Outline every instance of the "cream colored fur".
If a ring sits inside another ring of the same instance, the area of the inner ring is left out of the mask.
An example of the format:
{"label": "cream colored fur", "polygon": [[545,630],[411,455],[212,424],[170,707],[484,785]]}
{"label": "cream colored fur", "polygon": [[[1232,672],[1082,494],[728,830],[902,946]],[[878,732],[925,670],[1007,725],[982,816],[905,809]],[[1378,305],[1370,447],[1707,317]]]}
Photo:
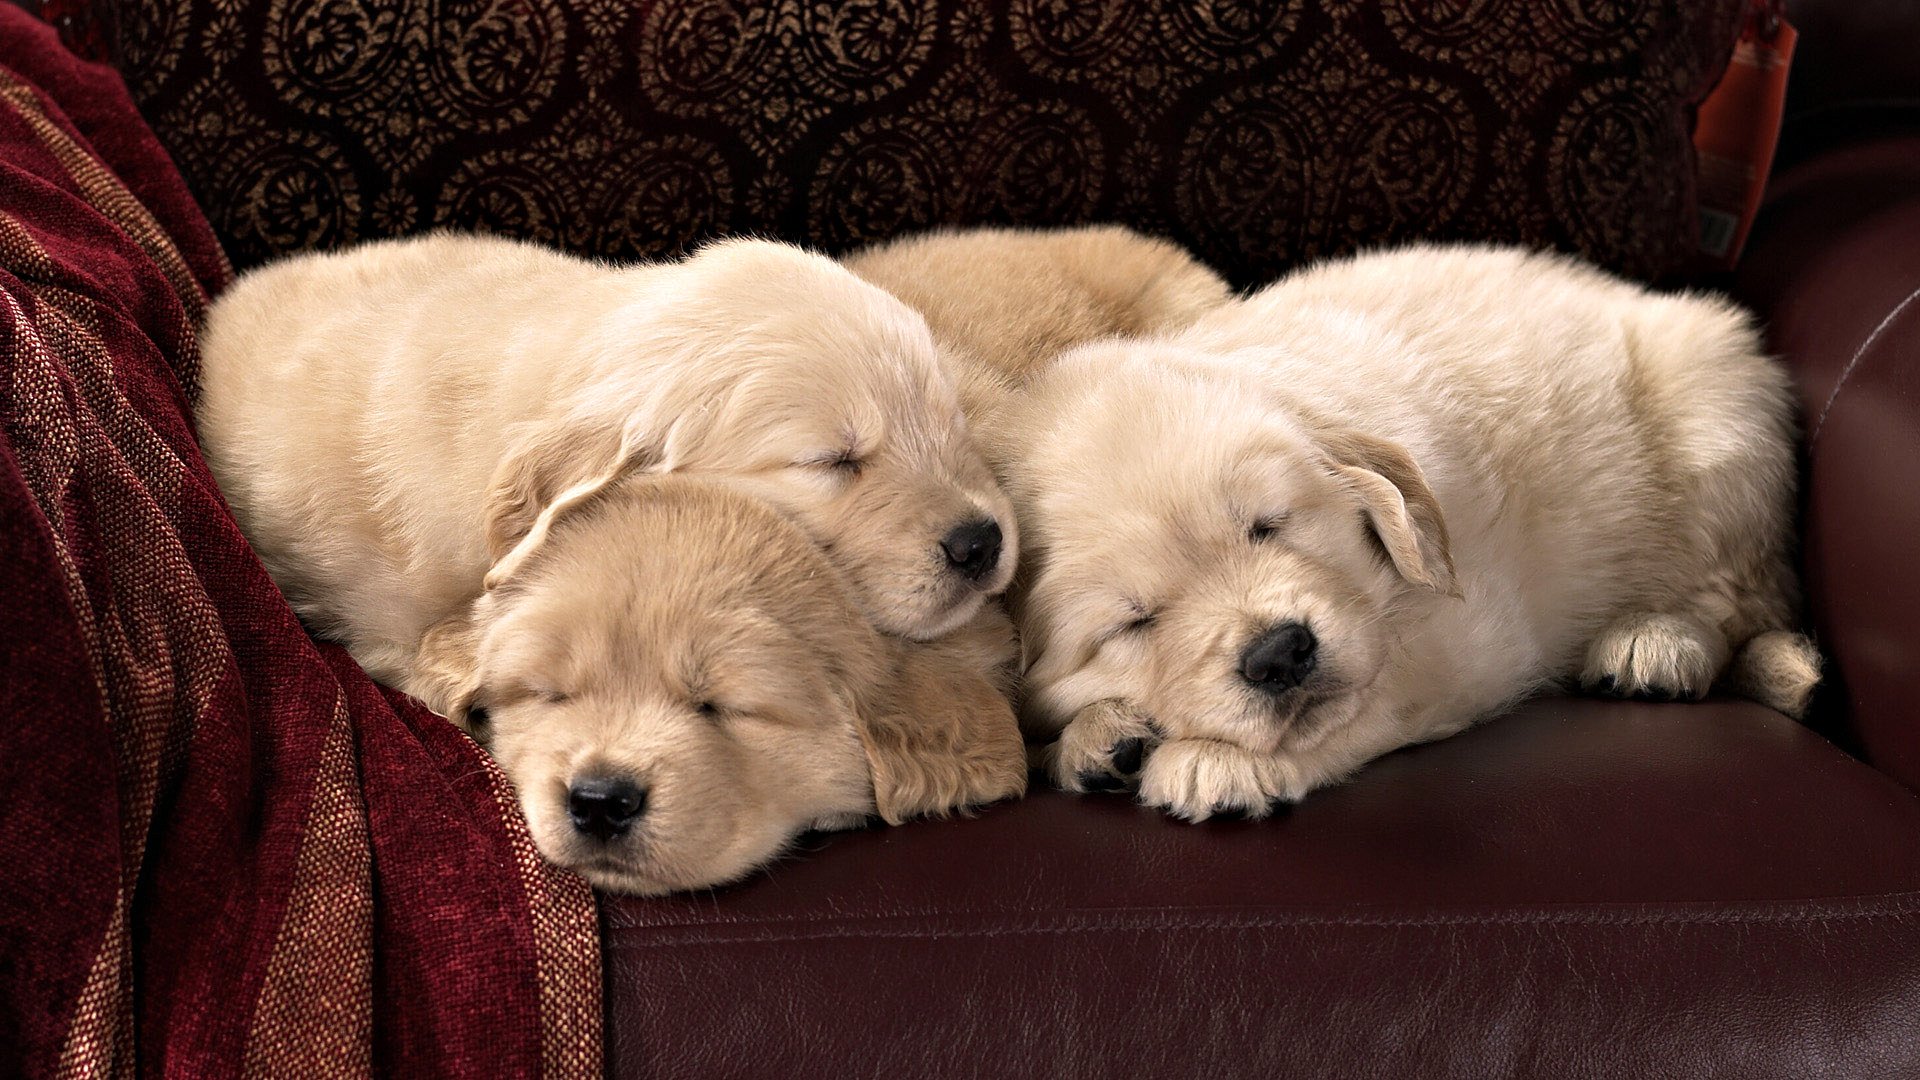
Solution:
{"label": "cream colored fur", "polygon": [[921,312],[946,351],[970,416],[990,407],[1002,394],[1023,384],[1044,361],[1070,347],[1107,337],[1147,335],[1178,330],[1230,299],[1226,282],[1176,245],[1118,226],[1104,225],[1057,229],[982,228],[921,234],[853,253],[844,262],[859,276],[888,290]]}
{"label": "cream colored fur", "polygon": [[[846,826],[876,812],[890,823],[1019,795],[1026,783],[1025,751],[1006,692],[1014,656],[1011,627],[996,604],[939,642],[917,643],[877,633],[859,609],[847,581],[798,528],[762,502],[707,480],[643,476],[617,477],[574,498],[547,518],[548,528],[492,586],[430,629],[400,685],[484,741],[514,783],[537,844],[547,858],[612,891],[655,894],[730,882],[770,860],[803,828]],[[646,809],[628,833],[602,840],[572,827],[567,810],[569,786],[583,776],[631,778],[647,791]]]}
{"label": "cream colored fur", "polygon": [[[743,240],[712,245],[681,263],[614,267],[499,238],[439,234],[289,259],[243,276],[212,308],[203,339],[202,397],[197,417],[207,457],[247,535],[302,616],[382,679],[402,679],[426,628],[472,597],[497,559],[507,574],[519,556],[505,537],[539,538],[539,509],[565,503],[573,490],[631,471],[719,476],[787,511],[848,576],[863,609],[885,631],[933,639],[967,623],[1011,577],[1018,536],[1004,498],[974,447],[924,321],[908,307],[825,258],[785,245]],[[954,526],[985,517],[1001,523],[1005,542],[997,570],[976,583],[952,571],[939,542]]]}
{"label": "cream colored fur", "polygon": [[[1788,557],[1793,477],[1791,397],[1784,369],[1764,356],[1748,317],[1726,302],[1701,296],[1658,296],[1562,258],[1465,246],[1412,248],[1307,268],[1172,335],[1086,345],[1048,363],[983,415],[977,429],[1013,497],[1027,541],[1012,601],[1027,657],[1024,718],[1034,736],[1061,736],[1050,758],[1057,781],[1076,790],[1109,770],[1117,742],[1161,739],[1138,778],[1142,800],[1191,819],[1234,808],[1256,814],[1337,780],[1392,748],[1449,735],[1549,684],[1581,682],[1625,694],[1697,698],[1717,681],[1797,715],[1818,678],[1818,657],[1790,627],[1797,592]],[[1242,651],[1261,630],[1290,621],[1309,625],[1318,641],[1315,666],[1303,685],[1277,696],[1252,688],[1238,670]]]}

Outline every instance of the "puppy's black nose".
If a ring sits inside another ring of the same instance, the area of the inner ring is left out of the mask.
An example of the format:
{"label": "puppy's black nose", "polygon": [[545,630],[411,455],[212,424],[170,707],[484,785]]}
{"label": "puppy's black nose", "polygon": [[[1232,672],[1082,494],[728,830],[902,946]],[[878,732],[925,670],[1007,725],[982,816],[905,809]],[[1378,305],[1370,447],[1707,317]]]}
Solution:
{"label": "puppy's black nose", "polygon": [[647,791],[626,777],[586,777],[574,781],[568,791],[568,810],[570,818],[577,829],[601,840],[609,840],[622,834],[644,813],[647,803]]}
{"label": "puppy's black nose", "polygon": [[1307,625],[1295,622],[1288,622],[1271,628],[1254,639],[1241,654],[1239,670],[1244,680],[1257,688],[1272,693],[1279,693],[1299,685],[1315,668],[1317,641]]}
{"label": "puppy's black nose", "polygon": [[964,524],[955,528],[940,542],[951,567],[970,580],[977,581],[990,575],[997,565],[1002,550],[1003,532],[996,521],[990,519]]}

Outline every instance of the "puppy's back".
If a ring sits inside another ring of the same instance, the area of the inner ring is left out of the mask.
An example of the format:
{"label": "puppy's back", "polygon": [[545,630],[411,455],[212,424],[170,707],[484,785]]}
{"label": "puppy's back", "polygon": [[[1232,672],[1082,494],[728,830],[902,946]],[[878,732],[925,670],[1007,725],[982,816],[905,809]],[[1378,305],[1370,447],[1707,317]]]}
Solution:
{"label": "puppy's back", "polygon": [[[499,457],[503,428],[549,391],[557,372],[538,358],[542,343],[525,339],[528,310],[550,309],[541,331],[562,339],[603,286],[592,265],[532,245],[469,235],[439,234],[284,260],[245,275],[211,308],[202,338],[202,395],[195,412],[207,458],[243,529],[295,609],[322,633],[343,638],[373,668],[384,668],[382,642],[409,649],[434,608],[460,598],[451,568],[485,558],[478,546],[478,499]],[[469,520],[472,528],[448,529],[445,522]]]}
{"label": "puppy's back", "polygon": [[909,238],[856,253],[844,261],[855,273],[889,291],[925,315],[936,336],[1018,384],[1035,365],[1072,346],[1108,336],[1153,334],[1181,328],[1230,299],[1226,282],[1179,247],[1118,225],[1042,230],[995,228],[937,232]]}
{"label": "puppy's back", "polygon": [[1513,480],[1538,484],[1541,468],[1585,468],[1618,428],[1630,429],[1640,442],[1682,450],[1695,470],[1717,469],[1730,448],[1777,447],[1790,438],[1790,394],[1784,371],[1766,357],[1751,319],[1729,302],[1708,296],[1657,294],[1568,258],[1509,247],[1418,245],[1306,267],[1240,303],[1203,316],[1182,338],[1218,352],[1266,352],[1277,385],[1297,399],[1364,421],[1386,436],[1456,433],[1492,463],[1512,458]]}

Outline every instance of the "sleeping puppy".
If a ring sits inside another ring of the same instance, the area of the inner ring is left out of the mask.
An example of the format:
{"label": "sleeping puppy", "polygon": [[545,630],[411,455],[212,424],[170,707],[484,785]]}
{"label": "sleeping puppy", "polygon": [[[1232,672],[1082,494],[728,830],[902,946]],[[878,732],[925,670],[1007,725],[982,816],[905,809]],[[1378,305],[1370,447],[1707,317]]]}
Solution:
{"label": "sleeping puppy", "polygon": [[[536,508],[533,524],[502,523],[498,544],[517,552],[481,595],[429,630],[399,686],[463,725],[488,746],[514,783],[537,845],[547,858],[608,890],[652,895],[733,881],[774,857],[801,829],[849,826],[876,812],[890,823],[1021,794],[1027,762],[1006,692],[1013,655],[1011,627],[995,605],[937,643],[918,643],[880,634],[867,621],[847,580],[799,529],[765,504],[721,485],[689,478],[627,475]],[[489,509],[510,515],[516,508],[501,499]]]}
{"label": "sleeping puppy", "polygon": [[844,263],[860,277],[887,290],[922,313],[947,355],[969,417],[994,406],[1002,395],[1022,386],[1044,362],[1070,347],[1106,337],[1147,335],[1179,330],[1231,298],[1226,282],[1178,246],[1117,225],[1052,229],[987,228],[931,232],[868,248],[846,257]]}
{"label": "sleeping puppy", "polygon": [[885,632],[931,640],[966,624],[1011,578],[1018,540],[1007,502],[975,449],[923,318],[827,258],[760,240],[716,243],[681,263],[614,267],[499,238],[440,234],[285,260],[242,277],[212,308],[204,334],[198,425],[208,460],[246,534],[298,611],[318,633],[342,641],[376,678],[402,677],[426,629],[474,594],[484,574],[511,575],[510,533],[537,543],[536,508],[627,471],[718,476],[786,511],[846,574],[859,606]]}
{"label": "sleeping puppy", "polygon": [[1132,781],[1143,747],[1158,741],[1137,777],[1141,800],[1192,820],[1230,809],[1260,816],[1395,748],[1452,734],[1549,684],[1577,682],[1605,694],[1696,699],[1717,683],[1798,716],[1818,678],[1818,656],[1790,627],[1797,589],[1788,556],[1793,478],[1791,400],[1786,373],[1764,355],[1748,317],[1722,300],[1653,294],[1562,258],[1484,247],[1418,247],[1310,267],[1169,337],[1091,344],[1051,362],[993,418],[982,438],[995,448],[1027,536],[1026,562],[1012,602],[1027,658],[1024,719],[1034,735],[1060,735],[1051,766],[1055,781],[1074,791]]}

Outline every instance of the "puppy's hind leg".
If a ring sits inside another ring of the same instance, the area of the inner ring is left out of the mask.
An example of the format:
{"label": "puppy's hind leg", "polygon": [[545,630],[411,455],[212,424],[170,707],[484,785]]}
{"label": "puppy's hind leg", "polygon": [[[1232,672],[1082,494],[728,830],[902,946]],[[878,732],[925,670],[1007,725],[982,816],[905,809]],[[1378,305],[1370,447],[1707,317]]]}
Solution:
{"label": "puppy's hind leg", "polygon": [[1612,696],[1660,700],[1694,700],[1703,697],[1727,662],[1731,648],[1723,630],[1692,614],[1640,613],[1616,620],[1602,631],[1590,645],[1581,678],[1583,688]]}
{"label": "puppy's hind leg", "polygon": [[1821,657],[1813,644],[1805,635],[1785,630],[1771,630],[1753,637],[1737,653],[1725,679],[1727,690],[1773,708],[1795,719],[1803,719],[1821,675]]}
{"label": "puppy's hind leg", "polygon": [[1783,367],[1768,358],[1750,317],[1730,304],[1689,297],[1661,297],[1639,305],[1624,325],[1631,354],[1631,377],[1624,386],[1653,477],[1660,481],[1662,521],[1643,537],[1638,570],[1653,570],[1641,608],[1606,626],[1588,648],[1582,684],[1614,695],[1663,699],[1699,699],[1725,671],[1735,646],[1788,624],[1794,590],[1788,550],[1793,482],[1792,388]]}
{"label": "puppy's hind leg", "polygon": [[1149,718],[1124,701],[1111,700],[1094,703],[1080,710],[1062,731],[1058,740],[1042,748],[1040,764],[1059,788],[1075,793],[1126,790],[1135,786],[1146,750],[1160,736]]}

